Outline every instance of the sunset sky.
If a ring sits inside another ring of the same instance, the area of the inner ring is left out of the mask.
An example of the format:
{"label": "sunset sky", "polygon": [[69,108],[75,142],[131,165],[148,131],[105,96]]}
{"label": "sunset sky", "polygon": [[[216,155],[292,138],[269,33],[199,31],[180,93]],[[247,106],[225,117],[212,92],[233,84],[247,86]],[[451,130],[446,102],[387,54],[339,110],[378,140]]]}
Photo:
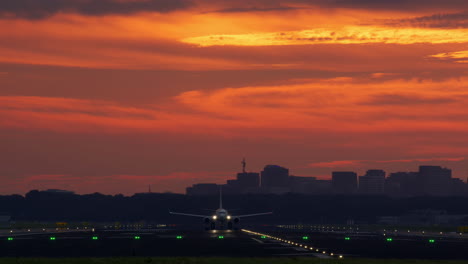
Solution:
{"label": "sunset sky", "polygon": [[287,167],[293,175],[329,178],[333,170],[353,170],[362,175],[367,169],[384,169],[388,172],[416,170],[419,165],[442,165],[453,169],[453,176],[466,180],[468,171],[468,0],[138,0],[1,0],[0,8],[0,194],[24,193],[32,189],[60,188],[82,193],[129,194],[146,191],[150,183],[154,192],[184,192],[187,186],[200,182],[223,183],[241,169],[242,158],[246,157],[248,170],[258,172],[268,163]]}

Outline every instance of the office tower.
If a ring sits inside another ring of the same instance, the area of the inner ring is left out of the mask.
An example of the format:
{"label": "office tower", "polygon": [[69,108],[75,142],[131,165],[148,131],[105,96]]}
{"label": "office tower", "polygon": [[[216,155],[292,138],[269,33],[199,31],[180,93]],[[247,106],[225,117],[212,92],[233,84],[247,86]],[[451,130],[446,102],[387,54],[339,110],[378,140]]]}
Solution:
{"label": "office tower", "polygon": [[385,171],[381,170],[368,170],[364,176],[360,176],[359,179],[359,191],[361,194],[365,194],[376,195],[384,194],[385,178]]}
{"label": "office tower", "polygon": [[336,194],[353,194],[357,192],[357,174],[354,172],[343,171],[339,172],[332,172],[332,192]]}
{"label": "office tower", "polygon": [[261,186],[264,192],[271,193],[284,193],[289,191],[289,170],[280,166],[276,165],[267,165],[261,173]]}
{"label": "office tower", "polygon": [[451,194],[452,180],[452,173],[450,169],[439,167],[441,166],[419,166],[418,182],[421,186],[422,191],[421,195],[440,196],[446,196]]}

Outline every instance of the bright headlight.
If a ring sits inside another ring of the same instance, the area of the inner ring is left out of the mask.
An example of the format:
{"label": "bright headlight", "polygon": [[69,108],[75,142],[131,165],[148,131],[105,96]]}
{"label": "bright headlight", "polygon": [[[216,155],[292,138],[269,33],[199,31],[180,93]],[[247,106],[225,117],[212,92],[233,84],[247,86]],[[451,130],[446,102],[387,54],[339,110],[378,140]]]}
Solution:
{"label": "bright headlight", "polygon": [[214,214],[212,218],[215,220],[217,219],[217,216],[215,215]]}
{"label": "bright headlight", "polygon": [[230,220],[231,218],[230,214],[229,216],[228,214],[227,219]]}

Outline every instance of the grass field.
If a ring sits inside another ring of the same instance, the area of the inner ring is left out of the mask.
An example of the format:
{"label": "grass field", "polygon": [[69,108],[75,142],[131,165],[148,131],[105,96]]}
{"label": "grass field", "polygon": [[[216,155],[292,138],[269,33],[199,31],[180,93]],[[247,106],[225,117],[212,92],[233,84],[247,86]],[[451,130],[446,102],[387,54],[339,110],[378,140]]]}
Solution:
{"label": "grass field", "polygon": [[10,258],[0,258],[0,263],[11,264],[150,264],[215,264],[219,263],[232,264],[236,264],[240,263],[245,264],[443,264],[467,264],[466,260],[455,261],[441,260],[394,260],[390,259],[386,260],[378,259],[345,259],[341,260],[335,259],[298,258],[195,258],[190,258],[69,258]]}

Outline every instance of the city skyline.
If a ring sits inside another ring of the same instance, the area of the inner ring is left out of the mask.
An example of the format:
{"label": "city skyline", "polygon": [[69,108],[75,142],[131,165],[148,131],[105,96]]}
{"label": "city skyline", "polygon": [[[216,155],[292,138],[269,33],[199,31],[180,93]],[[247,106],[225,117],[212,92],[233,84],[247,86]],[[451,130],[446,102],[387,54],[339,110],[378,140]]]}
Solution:
{"label": "city skyline", "polygon": [[237,195],[242,194],[283,194],[292,193],[312,195],[384,195],[398,197],[429,196],[468,196],[468,176],[466,181],[452,176],[452,169],[434,165],[419,165],[417,171],[399,171],[387,172],[381,169],[367,169],[364,175],[351,171],[332,171],[330,178],[322,179],[315,177],[294,174],[287,168],[277,165],[266,165],[261,172],[245,171],[245,158],[242,162],[242,172],[237,173],[236,179],[229,179],[224,183],[219,184],[204,182],[194,184],[186,188],[186,195],[216,195],[223,189],[225,193]]}
{"label": "city skyline", "polygon": [[221,183],[239,171],[239,159],[247,157],[247,170],[260,170],[266,164],[283,164],[296,174],[324,178],[335,170],[350,170],[363,174],[367,168],[379,168],[389,171],[410,171],[418,164],[439,165],[451,168],[454,176],[465,180],[468,174],[468,77],[468,38],[467,1],[339,0],[221,0],[68,0],[0,1],[0,190],[0,194],[24,193],[32,189],[71,189],[79,193],[131,194],[145,191],[150,183],[154,192],[170,191],[183,194],[187,185],[202,182]]}

